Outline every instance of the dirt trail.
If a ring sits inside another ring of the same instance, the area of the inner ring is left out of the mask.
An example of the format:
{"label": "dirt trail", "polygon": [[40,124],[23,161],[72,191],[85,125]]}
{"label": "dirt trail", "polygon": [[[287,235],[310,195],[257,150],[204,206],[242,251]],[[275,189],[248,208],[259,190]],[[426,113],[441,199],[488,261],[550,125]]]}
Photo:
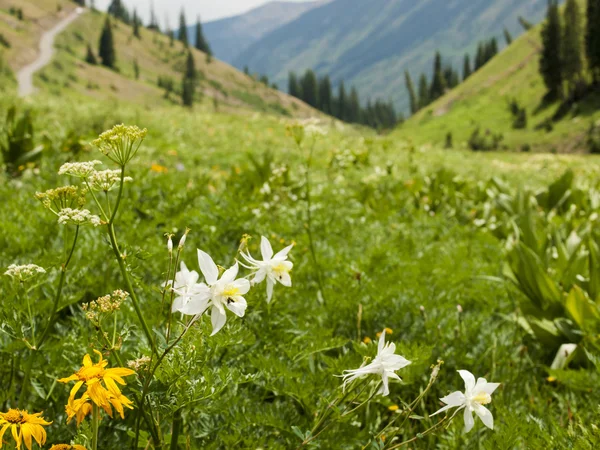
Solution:
{"label": "dirt trail", "polygon": [[82,8],[78,8],[41,36],[39,47],[40,53],[36,60],[21,69],[17,72],[18,90],[19,96],[22,97],[33,94],[35,90],[33,83],[33,75],[39,70],[46,66],[51,60],[54,53],[54,43],[55,37],[59,34],[82,14],[86,11]]}

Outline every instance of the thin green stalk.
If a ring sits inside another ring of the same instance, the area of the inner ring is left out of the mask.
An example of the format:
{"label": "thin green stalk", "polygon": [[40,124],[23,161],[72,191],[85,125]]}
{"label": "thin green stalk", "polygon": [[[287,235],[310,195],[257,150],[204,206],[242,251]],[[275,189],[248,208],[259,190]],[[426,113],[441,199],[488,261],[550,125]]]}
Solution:
{"label": "thin green stalk", "polygon": [[45,328],[42,333],[37,348],[39,350],[45,341],[54,322],[56,312],[57,312],[66,278],[66,273],[74,252],[79,234],[79,228],[81,227],[77,226],[72,246],[65,262],[61,268],[61,274],[57,291],[55,296],[52,310]]}
{"label": "thin green stalk", "polygon": [[181,431],[182,423],[182,408],[176,410],[174,414],[172,428],[172,435],[169,450],[178,450],[179,448],[178,444],[179,436]]}
{"label": "thin green stalk", "polygon": [[388,448],[390,450],[396,449],[421,439],[437,429],[447,421],[450,423],[461,409],[457,409],[452,415],[453,416],[448,416],[448,415],[432,426],[423,432],[418,434],[414,437]]}
{"label": "thin green stalk", "polygon": [[87,179],[84,179],[84,181],[88,190],[92,196],[93,199],[100,211],[105,220],[109,220],[109,217],[105,212],[101,204],[96,196]]}
{"label": "thin green stalk", "polygon": [[100,416],[99,415],[99,409],[97,405],[93,402],[92,403],[92,450],[97,450],[98,448],[99,421]]}
{"label": "thin green stalk", "polygon": [[317,280],[323,303],[327,303],[326,300],[322,275],[316,252],[312,231],[312,213],[311,180],[310,175],[312,163],[312,159],[314,148],[314,140],[308,153],[305,178],[306,194],[305,192],[307,207],[307,233],[309,241],[309,247],[317,275]]}

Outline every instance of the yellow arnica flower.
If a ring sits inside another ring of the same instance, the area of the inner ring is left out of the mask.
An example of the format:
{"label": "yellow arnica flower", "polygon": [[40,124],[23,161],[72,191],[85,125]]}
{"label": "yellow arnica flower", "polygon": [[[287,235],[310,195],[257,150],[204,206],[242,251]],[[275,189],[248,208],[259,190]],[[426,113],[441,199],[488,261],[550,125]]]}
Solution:
{"label": "yellow arnica flower", "polygon": [[[89,354],[84,355],[83,366],[74,374],[69,377],[57,380],[63,383],[76,382],[71,391],[66,409],[69,420],[76,415],[79,424],[85,416],[91,412],[91,405],[87,402],[90,400],[105,411],[112,418],[112,406],[124,419],[124,407],[133,409],[132,402],[122,394],[117,384],[125,385],[124,377],[136,374],[133,370],[125,368],[106,368],[108,361],[104,360],[100,351],[94,350],[99,357],[99,361],[94,364]],[[75,399],[76,394],[85,383],[87,389],[81,398]]]}
{"label": "yellow arnica flower", "polygon": [[46,443],[46,432],[43,426],[51,425],[51,422],[46,422],[41,416],[42,413],[29,414],[26,410],[10,409],[5,413],[0,413],[0,448],[2,447],[3,437],[6,431],[10,428],[13,437],[16,443],[16,449],[20,450],[23,443],[28,450],[32,450],[32,436],[41,448]]}
{"label": "yellow arnica flower", "polygon": [[83,446],[75,444],[74,445],[66,444],[55,444],[48,450],[85,450],[87,449]]}

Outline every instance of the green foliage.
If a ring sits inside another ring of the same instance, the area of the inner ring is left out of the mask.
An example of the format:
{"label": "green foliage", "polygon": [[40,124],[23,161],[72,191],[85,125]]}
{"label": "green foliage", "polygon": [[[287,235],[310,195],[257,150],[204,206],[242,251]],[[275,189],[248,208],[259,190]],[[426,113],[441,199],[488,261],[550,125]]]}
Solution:
{"label": "green foliage", "polygon": [[433,101],[442,96],[445,92],[447,84],[442,68],[442,59],[439,51],[435,53],[432,81],[429,93],[429,99]]}
{"label": "green foliage", "polygon": [[195,48],[203,52],[208,56],[212,55],[212,51],[209,44],[204,36],[202,29],[202,25],[199,17],[198,16],[196,25],[195,42]]}
{"label": "green foliage", "polygon": [[410,104],[410,110],[411,114],[414,114],[418,111],[419,107],[417,96],[414,87],[409,71],[405,71],[405,80],[406,88],[409,94]]}
{"label": "green foliage", "polygon": [[522,129],[527,128],[527,110],[519,104],[519,103],[516,99],[512,99],[509,104],[509,108],[514,120],[512,125],[514,129]]}
{"label": "green foliage", "polygon": [[5,120],[0,130],[0,151],[6,171],[12,176],[18,176],[24,169],[27,164],[32,163],[40,158],[43,147],[34,145],[34,135],[33,120],[31,111],[26,110],[22,113],[18,112],[17,108],[14,106],[8,109]]}
{"label": "green foliage", "polygon": [[94,65],[98,64],[97,63],[97,59],[90,44],[88,44],[87,49],[85,61],[89,64]]}
{"label": "green foliage", "polygon": [[469,77],[472,73],[471,66],[470,58],[469,54],[465,54],[463,66],[463,81],[469,78]]}
{"label": "green foliage", "polygon": [[11,48],[11,44],[10,43],[1,32],[0,35],[0,46],[1,46],[8,49]]}
{"label": "green foliage", "polygon": [[580,10],[576,0],[567,0],[564,13],[564,25],[561,51],[562,55],[563,76],[568,85],[568,91],[571,96],[576,92],[578,84],[583,81],[584,57],[584,40],[582,19]]}
{"label": "green foliage", "polygon": [[468,141],[468,145],[471,150],[476,151],[487,151],[498,150],[503,139],[503,135],[500,133],[494,133],[489,130],[484,131],[486,132],[481,132],[481,130],[478,126],[472,133]]}
{"label": "green foliage", "polygon": [[180,42],[182,42],[185,47],[188,47],[189,44],[187,27],[185,13],[183,7],[180,13],[179,20],[178,38]]}
{"label": "green foliage", "polygon": [[590,153],[595,154],[600,154],[600,123],[596,123],[592,122],[588,131],[587,136],[587,146]]}
{"label": "green foliage", "polygon": [[600,0],[587,0],[587,22],[585,34],[585,45],[587,57],[591,71],[596,82],[600,81],[600,33],[598,28],[600,21]]}

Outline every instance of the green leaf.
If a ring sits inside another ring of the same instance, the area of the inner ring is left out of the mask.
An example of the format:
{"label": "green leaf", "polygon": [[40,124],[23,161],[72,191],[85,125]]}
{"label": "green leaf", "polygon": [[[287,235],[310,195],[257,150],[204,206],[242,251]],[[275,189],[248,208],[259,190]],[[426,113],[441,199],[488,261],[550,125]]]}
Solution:
{"label": "green leaf", "polygon": [[598,310],[598,306],[588,298],[587,294],[578,286],[574,286],[567,297],[565,304],[565,308],[570,316],[582,329],[596,326],[600,318],[600,313]]}

